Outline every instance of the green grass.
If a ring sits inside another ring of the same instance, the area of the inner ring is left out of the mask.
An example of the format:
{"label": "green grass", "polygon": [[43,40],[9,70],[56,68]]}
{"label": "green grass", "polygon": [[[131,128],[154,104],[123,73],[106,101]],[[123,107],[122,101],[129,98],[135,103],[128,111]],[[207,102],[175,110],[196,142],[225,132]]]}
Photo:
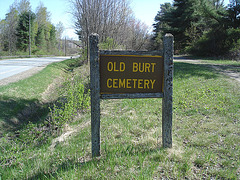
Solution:
{"label": "green grass", "polygon": [[226,60],[200,60],[204,63],[207,63],[215,65],[215,66],[224,71],[232,71],[230,72],[240,73],[240,61]]}
{"label": "green grass", "polygon": [[240,65],[240,61],[230,60],[224,60],[214,59],[216,60],[212,59],[203,59],[205,58],[201,59],[203,62],[214,64],[230,65],[234,65],[239,66]]}
{"label": "green grass", "polygon": [[[240,136],[239,132],[240,126],[240,97],[239,84],[231,80],[207,66],[176,62],[174,69],[173,119],[173,149],[162,149],[161,129],[162,99],[141,99],[105,100],[101,101],[101,157],[91,159],[91,142],[90,111],[84,111],[73,121],[69,123],[65,131],[76,130],[63,141],[56,143],[53,148],[51,138],[43,144],[34,143],[30,144],[20,143],[21,139],[12,141],[5,137],[0,140],[1,157],[2,157],[0,172],[1,179],[120,179],[215,179],[240,179]],[[80,73],[84,70],[79,68]]]}
{"label": "green grass", "polygon": [[[54,63],[48,66],[43,70],[41,72],[34,75],[29,78],[4,86],[0,86],[0,110],[1,108],[0,117],[0,125],[1,129],[0,131],[0,135],[6,130],[12,129],[14,130],[23,124],[28,123],[28,121],[38,121],[44,118],[48,112],[48,106],[50,102],[44,102],[42,97],[44,92],[46,91],[50,84],[52,84],[54,80],[58,77],[64,76],[67,71],[71,71],[77,65],[76,62],[81,60],[72,59],[74,60],[68,60],[58,63]],[[34,114],[33,111],[37,111]]]}

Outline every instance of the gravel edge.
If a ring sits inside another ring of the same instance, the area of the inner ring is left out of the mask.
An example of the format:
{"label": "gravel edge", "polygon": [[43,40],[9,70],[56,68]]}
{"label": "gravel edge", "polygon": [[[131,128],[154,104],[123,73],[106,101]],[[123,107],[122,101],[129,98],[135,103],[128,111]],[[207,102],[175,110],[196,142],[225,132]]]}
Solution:
{"label": "gravel edge", "polygon": [[7,85],[7,84],[16,82],[27,78],[37,73],[46,67],[35,67],[31,69],[18,74],[12,76],[4,79],[0,80],[0,86],[2,86]]}

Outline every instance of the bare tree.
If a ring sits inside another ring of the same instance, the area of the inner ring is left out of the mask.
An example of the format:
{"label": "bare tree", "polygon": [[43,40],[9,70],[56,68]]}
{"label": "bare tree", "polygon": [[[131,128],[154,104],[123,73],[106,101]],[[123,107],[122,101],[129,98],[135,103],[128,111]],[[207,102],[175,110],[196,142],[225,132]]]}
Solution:
{"label": "bare tree", "polygon": [[129,26],[128,36],[126,40],[126,49],[137,50],[145,50],[148,48],[147,46],[149,42],[150,39],[149,30],[148,26],[139,20],[133,19],[132,19],[129,24],[128,26]]}
{"label": "bare tree", "polygon": [[36,9],[36,20],[39,27],[42,27],[48,25],[46,24],[50,24],[50,19],[51,13],[47,11],[47,9],[41,1],[39,5]]}
{"label": "bare tree", "polygon": [[3,30],[3,35],[4,33],[3,40],[5,48],[5,50],[8,50],[8,54],[11,55],[12,55],[13,52],[16,51],[16,45],[17,39],[16,32],[16,28],[18,24],[18,12],[14,6],[10,6],[9,13],[6,14],[6,17]]}
{"label": "bare tree", "polygon": [[92,33],[98,33],[100,38],[100,42],[106,42],[106,40],[110,38],[114,41],[114,44],[117,44],[126,49],[139,50],[146,49],[145,45],[148,41],[148,29],[146,25],[135,19],[128,0],[71,0],[72,7],[73,11],[73,16],[75,19],[75,25],[76,31],[80,39],[85,47],[88,47],[88,36]]}
{"label": "bare tree", "polygon": [[29,0],[15,0],[14,4],[13,2],[14,6],[16,6],[17,10],[19,13],[20,14],[25,13],[23,12],[28,12],[32,9],[31,8]]}
{"label": "bare tree", "polygon": [[62,42],[62,35],[64,31],[65,27],[64,29],[64,26],[62,22],[59,22],[56,26],[56,36],[58,43],[58,49],[60,53],[61,50],[63,45]]}
{"label": "bare tree", "polygon": [[75,18],[75,26],[78,34],[81,40],[87,45],[87,39],[90,34],[94,32],[100,34],[100,41],[104,41],[108,36],[115,39],[119,39],[121,37],[116,37],[119,35],[120,31],[125,30],[129,17],[132,15],[128,2],[125,0],[72,0],[73,10],[74,8],[73,14]]}
{"label": "bare tree", "polygon": [[0,54],[2,50],[3,52],[4,45],[3,40],[4,42],[4,29],[5,21],[0,19]]}

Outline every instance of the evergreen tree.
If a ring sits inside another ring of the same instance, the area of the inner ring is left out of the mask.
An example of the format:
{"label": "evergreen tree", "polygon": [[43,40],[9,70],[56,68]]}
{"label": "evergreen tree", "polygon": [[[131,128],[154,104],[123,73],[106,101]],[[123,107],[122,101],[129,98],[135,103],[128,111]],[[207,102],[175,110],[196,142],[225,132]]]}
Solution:
{"label": "evergreen tree", "polygon": [[49,44],[50,44],[49,50],[53,52],[56,50],[57,41],[56,34],[56,29],[54,25],[51,25],[50,34],[50,40],[49,38],[50,42]]}
{"label": "evergreen tree", "polygon": [[172,5],[176,8],[175,9],[172,13],[172,20],[169,24],[171,28],[171,31],[174,36],[177,43],[176,44],[176,49],[181,50],[183,50],[191,41],[193,36],[192,31],[196,31],[193,33],[201,33],[201,24],[199,24],[201,18],[201,14],[199,10],[199,1],[197,0],[174,0],[174,4]]}
{"label": "evergreen tree", "polygon": [[35,38],[36,44],[36,45],[38,48],[38,50],[42,50],[44,51],[46,50],[46,46],[45,35],[44,28],[42,27],[38,27],[38,30]]}
{"label": "evergreen tree", "polygon": [[165,3],[160,5],[160,11],[158,11],[158,13],[155,17],[154,21],[157,23],[153,24],[153,33],[154,31],[153,39],[154,43],[152,48],[155,50],[161,49],[163,48],[162,43],[162,39],[165,33],[171,32],[171,28],[169,24],[169,22],[173,21],[172,18],[172,12],[174,9],[174,7],[169,3]]}
{"label": "evergreen tree", "polygon": [[15,1],[10,7],[9,13],[7,13],[5,19],[0,21],[0,51],[8,51],[9,55],[16,53],[18,51],[24,51],[24,52],[28,51],[29,45],[31,39],[31,49],[33,53],[43,54],[50,53],[55,50],[57,45],[56,40],[61,34],[57,35],[57,32],[55,26],[51,24],[50,19],[50,13],[48,12],[46,7],[44,7],[42,3],[38,6],[36,10],[36,14],[32,12],[29,0],[22,0],[18,1]]}
{"label": "evergreen tree", "polygon": [[[43,3],[40,3],[36,10],[36,20],[38,28],[38,30],[35,38],[36,40],[36,44],[39,49],[46,53],[47,52],[51,51],[52,47],[52,46],[54,43],[52,44],[53,41],[52,40],[50,36],[52,35],[53,36],[53,32],[55,33],[55,28],[52,32],[52,26],[53,26],[50,21],[50,13],[48,12],[46,7],[44,7]],[[50,42],[51,40],[52,42]]]}
{"label": "evergreen tree", "polygon": [[[20,49],[18,50],[24,51],[26,52],[29,46],[29,25],[32,26],[33,26],[34,19],[36,18],[35,14],[33,12],[29,11],[30,12],[25,12],[21,14],[19,18],[19,22],[16,30],[18,31],[16,32],[17,38],[17,47]],[[32,32],[30,35],[30,38],[32,38],[31,36]]]}
{"label": "evergreen tree", "polygon": [[165,33],[171,33],[174,35],[175,41],[175,49],[178,50],[182,50],[190,44],[196,39],[196,33],[199,37],[201,33],[202,35],[202,29],[203,23],[199,23],[201,22],[201,11],[199,10],[199,6],[200,2],[197,0],[174,0],[173,5],[166,3],[160,6],[160,10],[155,18],[156,23],[154,24],[154,28],[155,34],[154,38],[159,41]]}
{"label": "evergreen tree", "polygon": [[228,19],[229,25],[235,29],[238,28],[240,28],[240,0],[230,0],[230,2],[229,7],[227,13],[228,11]]}
{"label": "evergreen tree", "polygon": [[175,50],[179,50],[185,52],[192,53],[198,55],[214,55],[216,56],[229,54],[233,54],[237,55],[240,51],[240,0],[231,0],[228,7],[224,7],[223,0],[174,0],[173,5],[165,4],[160,6],[160,10],[155,18],[154,31],[155,32],[154,36],[155,44],[161,43],[162,36],[166,33],[169,32],[173,34],[175,38]]}

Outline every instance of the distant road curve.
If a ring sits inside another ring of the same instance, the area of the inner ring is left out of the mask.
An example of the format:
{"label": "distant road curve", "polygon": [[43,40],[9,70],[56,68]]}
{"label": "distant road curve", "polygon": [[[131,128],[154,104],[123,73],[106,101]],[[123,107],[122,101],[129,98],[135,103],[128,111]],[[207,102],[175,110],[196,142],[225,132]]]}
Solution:
{"label": "distant road curve", "polygon": [[[65,56],[63,57],[51,57],[33,58],[13,59],[4,60],[0,60],[0,85],[4,85],[10,83],[10,82],[14,82],[20,79],[23,79],[24,75],[25,76],[24,72],[30,72],[27,74],[33,74],[44,68],[45,66],[54,62],[57,62],[72,58],[71,56]],[[14,80],[11,80],[11,77],[14,77]]]}

